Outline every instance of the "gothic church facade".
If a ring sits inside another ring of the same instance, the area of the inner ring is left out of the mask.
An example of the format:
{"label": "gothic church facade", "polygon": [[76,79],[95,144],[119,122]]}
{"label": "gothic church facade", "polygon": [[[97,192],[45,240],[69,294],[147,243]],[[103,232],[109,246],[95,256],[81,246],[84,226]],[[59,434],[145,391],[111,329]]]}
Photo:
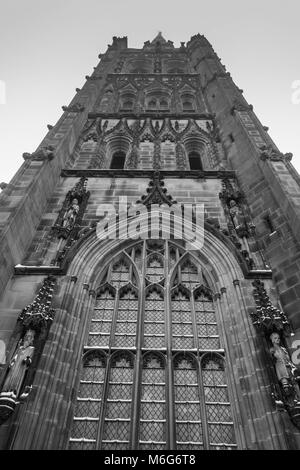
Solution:
{"label": "gothic church facade", "polygon": [[[115,38],[71,102],[33,154],[23,153],[24,162],[9,184],[4,186],[0,198],[0,449],[169,450],[299,449],[300,445],[300,405],[297,340],[300,335],[300,178],[291,163],[291,154],[281,154],[206,38],[198,34],[176,48],[159,33],[154,40],[145,42],[142,49],[128,48],[127,37]],[[198,247],[190,241],[202,239]]]}

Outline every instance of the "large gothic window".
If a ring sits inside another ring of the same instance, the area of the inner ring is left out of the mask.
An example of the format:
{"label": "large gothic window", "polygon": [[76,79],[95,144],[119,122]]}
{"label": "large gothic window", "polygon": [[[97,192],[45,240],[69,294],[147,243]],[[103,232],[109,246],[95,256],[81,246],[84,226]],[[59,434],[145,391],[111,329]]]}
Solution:
{"label": "large gothic window", "polygon": [[173,242],[158,240],[146,240],[133,243],[131,247],[116,254],[104,268],[100,278],[95,305],[90,316],[82,368],[69,444],[71,449],[90,449],[123,450],[134,449],[153,450],[176,449],[180,450],[235,449],[236,444],[230,403],[226,381],[225,354],[212,292],[206,279],[204,271],[197,258],[186,252],[182,246]]}

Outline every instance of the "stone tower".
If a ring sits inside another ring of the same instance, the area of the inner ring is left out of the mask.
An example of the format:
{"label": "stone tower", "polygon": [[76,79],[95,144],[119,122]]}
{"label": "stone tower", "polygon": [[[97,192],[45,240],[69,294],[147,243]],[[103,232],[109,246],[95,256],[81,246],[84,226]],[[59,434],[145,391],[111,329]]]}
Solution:
{"label": "stone tower", "polygon": [[24,162],[10,183],[3,189],[0,199],[1,248],[0,271],[0,445],[2,449],[102,449],[109,450],[296,449],[300,447],[300,399],[298,381],[300,322],[300,181],[289,154],[281,154],[206,38],[199,34],[177,47],[159,33],[154,40],[145,42],[142,49],[128,48],[126,37],[115,38],[77,94],[33,154],[24,153]]}

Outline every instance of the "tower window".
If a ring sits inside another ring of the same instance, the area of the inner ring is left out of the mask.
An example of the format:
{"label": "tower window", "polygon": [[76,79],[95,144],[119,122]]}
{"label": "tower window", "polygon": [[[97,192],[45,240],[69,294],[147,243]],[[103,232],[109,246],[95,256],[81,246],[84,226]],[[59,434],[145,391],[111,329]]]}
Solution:
{"label": "tower window", "polygon": [[190,170],[202,170],[202,164],[200,156],[198,152],[193,151],[191,152],[190,152],[188,156],[189,158]]}
{"label": "tower window", "polygon": [[118,151],[114,153],[111,161],[111,165],[110,168],[113,169],[123,169],[125,164],[125,160],[126,156],[124,152],[122,151]]}

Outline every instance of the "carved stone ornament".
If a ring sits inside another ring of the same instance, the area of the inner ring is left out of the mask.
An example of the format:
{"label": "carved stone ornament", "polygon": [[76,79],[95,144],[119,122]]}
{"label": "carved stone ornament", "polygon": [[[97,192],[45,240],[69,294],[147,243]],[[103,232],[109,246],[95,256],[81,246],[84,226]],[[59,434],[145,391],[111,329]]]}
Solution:
{"label": "carved stone ornament", "polygon": [[51,305],[52,298],[55,282],[55,278],[52,276],[48,276],[43,282],[41,287],[33,302],[23,309],[19,316],[18,321],[22,323],[23,327],[37,331],[47,327],[49,323],[53,321],[55,312]]}
{"label": "carved stone ornament", "polygon": [[161,205],[166,204],[170,206],[178,202],[173,200],[172,196],[166,194],[167,190],[164,186],[163,178],[159,171],[155,171],[147,189],[147,195],[142,196],[141,200],[136,202],[141,203],[148,207],[153,204]]}
{"label": "carved stone ornament", "polygon": [[255,280],[252,284],[254,288],[253,293],[256,304],[256,311],[250,314],[255,327],[264,334],[266,340],[270,344],[269,351],[274,367],[274,379],[272,385],[272,391],[271,395],[278,410],[287,411],[292,421],[297,428],[300,429],[300,391],[299,387],[300,377],[300,372],[292,362],[288,351],[281,343],[281,337],[285,336],[291,333],[291,326],[285,314],[279,309],[272,304],[263,284],[260,280]]}
{"label": "carved stone ornament", "polygon": [[46,337],[46,333],[49,329],[55,315],[55,311],[51,306],[52,297],[55,283],[55,278],[49,275],[43,282],[41,287],[33,302],[23,309],[18,319],[17,328],[22,330],[23,332],[10,361],[7,368],[1,388],[0,399],[0,424],[4,423],[11,416],[18,404],[26,399],[31,389],[30,368],[35,356],[38,342],[40,352]]}
{"label": "carved stone ornament", "polygon": [[[67,193],[66,198],[57,220],[53,228],[59,238],[68,238],[68,237],[74,229],[77,229],[82,218],[90,193],[86,191],[87,179],[88,178],[82,177],[76,185]],[[76,235],[73,233],[74,237]]]}
{"label": "carved stone ornament", "polygon": [[75,103],[75,104],[68,106],[62,106],[63,111],[66,112],[79,113],[84,111],[85,107],[82,105],[78,103]]}
{"label": "carved stone ornament", "polygon": [[279,309],[273,305],[265,289],[263,282],[259,280],[255,280],[252,284],[254,288],[253,293],[255,299],[256,305],[256,311],[251,313],[251,317],[254,325],[259,329],[265,333],[270,335],[273,331],[282,331],[287,334],[291,333],[290,324],[287,317],[284,312]]}
{"label": "carved stone ornament", "polygon": [[231,113],[232,115],[236,112],[234,111],[242,112],[251,110],[252,112],[253,108],[253,105],[246,103],[245,100],[244,100],[240,98],[236,98],[233,103],[233,105],[231,109]]}
{"label": "carved stone ornament", "polygon": [[264,145],[260,147],[261,152],[260,157],[261,161],[265,161],[267,160],[276,162],[285,161],[290,162],[292,159],[293,155],[292,153],[288,153],[284,154],[280,152],[272,147],[270,146]]}
{"label": "carved stone ornament", "polygon": [[45,146],[39,149],[35,152],[30,154],[31,153],[24,152],[23,155],[24,160],[39,161],[51,161],[54,157],[54,147],[49,145],[50,146]]}

